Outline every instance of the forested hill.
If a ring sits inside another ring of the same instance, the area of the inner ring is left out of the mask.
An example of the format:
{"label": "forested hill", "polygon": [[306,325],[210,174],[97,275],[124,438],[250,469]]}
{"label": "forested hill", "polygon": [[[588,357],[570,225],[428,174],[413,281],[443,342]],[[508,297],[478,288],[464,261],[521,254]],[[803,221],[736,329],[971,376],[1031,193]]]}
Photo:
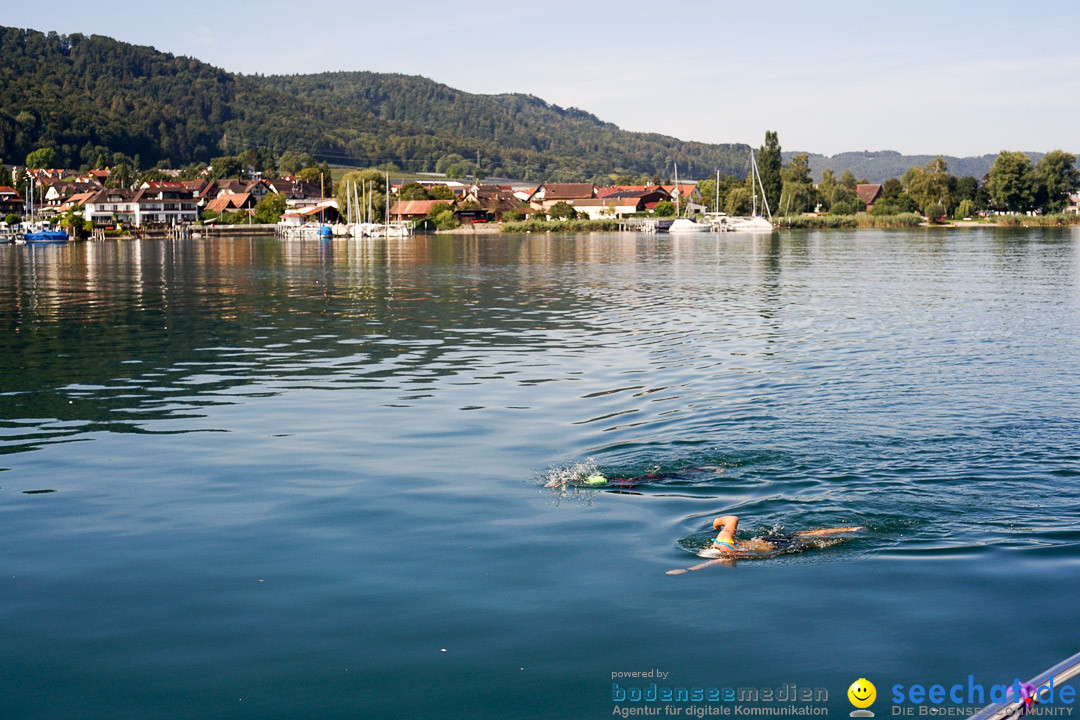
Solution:
{"label": "forested hill", "polygon": [[195,60],[97,36],[44,34],[36,31],[0,27],[0,160],[19,164],[34,148],[52,147],[66,166],[94,165],[118,152],[137,157],[144,168],[164,161],[176,166],[258,146],[309,153],[320,159],[358,165],[393,163],[406,170],[431,171],[462,157],[465,168],[479,156],[481,173],[553,180],[602,179],[612,174],[669,176],[674,162],[687,177],[710,175],[716,169],[736,175],[747,171],[746,146],[690,143],[661,135],[625,132],[582,111],[562,109],[532,97],[516,95],[490,96],[470,95],[419,77],[354,73],[283,77],[240,76]]}
{"label": "forested hill", "polygon": [[[848,169],[858,178],[865,178],[872,182],[882,182],[890,178],[900,178],[910,167],[922,167],[933,161],[938,155],[903,155],[894,151],[865,151],[863,152],[846,152],[831,156],[809,153],[809,160],[812,174],[815,180],[820,179],[822,170],[829,167],[839,174]],[[962,157],[943,156],[950,173],[958,177],[969,176],[982,179],[993,165],[996,155],[982,155],[984,156]],[[1043,153],[1027,153],[1034,163],[1042,157]],[[786,163],[794,153],[785,152],[783,156]]]}
{"label": "forested hill", "polygon": [[[545,170],[555,179],[581,179],[613,173],[621,175],[658,174],[669,177],[676,162],[685,177],[708,177],[718,169],[724,174],[741,175],[748,171],[748,149],[746,145],[685,142],[664,135],[626,132],[582,110],[561,108],[534,96],[519,94],[481,95],[463,92],[422,77],[366,72],[337,72],[320,74],[264,77],[258,80],[276,91],[394,121],[408,122],[441,134],[491,144],[510,153],[519,169],[503,168],[511,175],[523,176],[522,159],[528,164],[533,156],[550,163]],[[481,157],[481,170],[491,164]]]}

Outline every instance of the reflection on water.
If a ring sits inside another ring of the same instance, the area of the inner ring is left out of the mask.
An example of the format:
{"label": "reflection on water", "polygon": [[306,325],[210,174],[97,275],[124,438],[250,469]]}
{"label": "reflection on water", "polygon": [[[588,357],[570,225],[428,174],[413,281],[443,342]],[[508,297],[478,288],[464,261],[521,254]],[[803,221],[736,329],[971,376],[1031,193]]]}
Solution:
{"label": "reflection on water", "polygon": [[[0,715],[39,717],[46,700],[71,715],[132,716],[186,696],[205,715],[246,694],[242,715],[289,717],[319,706],[392,716],[407,698],[426,716],[458,717],[481,675],[489,692],[477,714],[610,715],[603,674],[630,664],[670,666],[686,683],[820,684],[929,667],[968,673],[973,651],[990,658],[997,627],[1038,604],[1040,616],[1075,625],[1074,604],[1027,592],[1046,576],[1061,584],[1080,557],[1078,350],[1080,237],[1074,230],[980,230],[960,232],[833,232],[697,238],[596,235],[281,242],[271,238],[89,243],[44,247],[0,247],[0,301],[6,325],[0,339],[0,514],[5,530],[0,619],[16,630],[0,647],[45,678],[71,675],[76,694],[39,679],[33,695],[0,701]],[[719,513],[737,513],[748,537],[839,525],[867,526],[847,543],[675,578],[663,572],[690,560]],[[819,630],[869,664],[859,668],[819,654]],[[989,582],[998,594],[973,628],[969,610]],[[1060,638],[1048,634],[1025,645],[1032,653],[1056,653]],[[740,613],[715,616],[717,582]],[[125,697],[103,690],[111,677],[137,688]],[[739,658],[717,658],[708,648],[735,643]],[[919,637],[931,607],[943,621]],[[588,486],[593,474],[634,481]],[[853,611],[878,620],[848,627]],[[698,678],[703,666],[725,676]]]}

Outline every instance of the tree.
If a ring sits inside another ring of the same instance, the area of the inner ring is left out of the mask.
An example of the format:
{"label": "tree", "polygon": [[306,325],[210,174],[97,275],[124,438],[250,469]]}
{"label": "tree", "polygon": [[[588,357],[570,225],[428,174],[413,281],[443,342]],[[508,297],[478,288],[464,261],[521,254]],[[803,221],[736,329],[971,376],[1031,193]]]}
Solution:
{"label": "tree", "polygon": [[946,163],[943,158],[938,157],[923,168],[913,167],[904,173],[902,180],[907,192],[915,201],[924,214],[935,205],[940,205],[945,208],[946,213],[955,206],[954,193],[956,186],[956,179],[948,173]]}
{"label": "tree", "polygon": [[811,177],[808,155],[801,153],[793,156],[788,167],[784,169],[782,174],[783,178],[782,207],[775,209],[779,213],[788,214],[812,211],[817,205],[817,193]]}
{"label": "tree", "polygon": [[728,216],[746,216],[750,214],[751,210],[751,194],[747,187],[741,185],[732,188],[728,193],[725,199],[725,211]]}
{"label": "tree", "polygon": [[1080,171],[1076,166],[1076,156],[1061,150],[1055,150],[1043,156],[1035,165],[1033,175],[1036,192],[1036,204],[1046,212],[1059,212],[1067,205],[1070,195],[1080,188]]}
{"label": "tree", "polygon": [[110,169],[107,183],[109,187],[128,188],[134,183],[137,176],[135,168],[127,162],[121,162]]}
{"label": "tree", "polygon": [[10,170],[6,164],[0,162],[0,186],[7,186],[9,187],[13,186],[13,178]]}
{"label": "tree", "polygon": [[762,188],[770,210],[779,212],[779,202],[783,184],[782,171],[782,155],[777,133],[773,131],[767,131],[765,135],[765,145],[759,149],[758,166]]}
{"label": "tree", "polygon": [[58,157],[56,151],[50,147],[41,147],[28,154],[25,163],[27,168],[38,169],[44,169],[55,168],[58,164]]}
{"label": "tree", "polygon": [[316,161],[311,155],[304,153],[298,153],[291,151],[285,151],[279,158],[277,162],[277,172],[282,175],[294,176],[304,168],[316,165]]}
{"label": "tree", "polygon": [[838,184],[850,190],[854,191],[859,183],[859,181],[850,169],[845,169],[838,179]]}
{"label": "tree", "polygon": [[653,215],[660,217],[675,217],[676,211],[674,204],[667,200],[661,201],[656,204],[653,209]]}
{"label": "tree", "polygon": [[903,185],[899,179],[895,178],[891,178],[882,183],[882,190],[881,199],[890,199],[899,196],[903,191]]}
{"label": "tree", "polygon": [[577,213],[572,206],[564,202],[561,201],[554,204],[548,211],[548,215],[553,219],[577,219]]}
{"label": "tree", "polygon": [[444,185],[435,185],[427,190],[428,198],[434,200],[454,200],[456,197],[451,189]]}
{"label": "tree", "polygon": [[969,176],[956,178],[954,196],[957,201],[961,202],[966,199],[975,201],[977,197],[979,184],[977,178]]}
{"label": "tree", "polygon": [[426,200],[431,199],[424,187],[417,182],[409,182],[404,184],[399,188],[398,197],[399,201]]}
{"label": "tree", "polygon": [[1035,195],[1034,179],[1030,158],[1022,152],[1002,151],[995,160],[984,182],[989,202],[994,209],[1006,211],[1019,212],[1027,211],[1033,207]]}
{"label": "tree", "polygon": [[262,224],[272,224],[277,223],[281,216],[285,211],[287,204],[285,195],[278,193],[271,193],[264,196],[254,208],[253,218],[255,222]]}
{"label": "tree", "polygon": [[[358,222],[366,216],[369,200],[374,212],[374,222],[383,222],[386,215],[386,177],[383,171],[376,169],[369,169],[362,171],[352,171],[343,175],[336,184],[338,189],[334,196],[343,212],[347,213],[350,206],[350,198],[354,193],[358,196],[360,216],[355,218],[347,216],[350,222]],[[314,182],[318,182],[317,174]]]}
{"label": "tree", "polygon": [[973,217],[976,212],[976,207],[973,200],[966,198],[960,201],[953,215],[956,219],[963,219]]}
{"label": "tree", "polygon": [[211,171],[208,177],[211,181],[228,178],[241,178],[243,174],[243,165],[236,157],[230,156],[222,156],[211,159]]}
{"label": "tree", "polygon": [[822,206],[824,210],[829,211],[833,195],[838,186],[832,168],[825,168],[822,172],[822,176],[821,180],[818,184],[818,191]]}

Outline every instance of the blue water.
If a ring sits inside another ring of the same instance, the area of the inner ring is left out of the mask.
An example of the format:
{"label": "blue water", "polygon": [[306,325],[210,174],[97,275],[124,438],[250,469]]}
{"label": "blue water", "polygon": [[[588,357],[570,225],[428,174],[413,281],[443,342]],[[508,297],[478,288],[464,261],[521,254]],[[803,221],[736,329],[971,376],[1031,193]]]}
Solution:
{"label": "blue water", "polygon": [[[897,683],[1007,682],[1031,676],[1080,648],[1080,236],[1076,230],[982,230],[792,233],[770,236],[647,237],[634,234],[286,242],[268,238],[0,247],[0,718],[612,717],[612,673],[662,668],[672,686],[826,688],[831,717],[847,717],[846,687],[862,676],[878,685],[877,716],[889,715],[888,688]],[[695,564],[714,516],[738,513],[743,538],[836,525],[866,526],[843,544],[675,576],[664,571]],[[669,475],[629,487],[580,485],[591,471],[618,478],[703,467],[723,470]]]}

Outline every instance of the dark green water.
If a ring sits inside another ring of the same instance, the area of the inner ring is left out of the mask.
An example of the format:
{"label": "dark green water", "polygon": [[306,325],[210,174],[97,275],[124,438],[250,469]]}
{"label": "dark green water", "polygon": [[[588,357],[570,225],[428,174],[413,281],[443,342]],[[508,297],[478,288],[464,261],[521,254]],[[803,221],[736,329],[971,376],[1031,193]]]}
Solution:
{"label": "dark green water", "polygon": [[[846,687],[862,676],[878,685],[877,717],[890,715],[890,686],[1025,678],[1080,649],[1080,236],[1068,231],[848,232],[692,238],[610,235],[285,243],[269,238],[0,248],[0,718],[612,717],[612,673],[660,668],[670,686],[825,688],[830,717],[847,717]],[[691,565],[715,515],[738,513],[743,536],[850,523],[868,528],[843,545],[675,576],[665,570]],[[704,465],[725,471],[660,478],[629,489],[542,486],[596,469],[610,476],[666,473]]]}

